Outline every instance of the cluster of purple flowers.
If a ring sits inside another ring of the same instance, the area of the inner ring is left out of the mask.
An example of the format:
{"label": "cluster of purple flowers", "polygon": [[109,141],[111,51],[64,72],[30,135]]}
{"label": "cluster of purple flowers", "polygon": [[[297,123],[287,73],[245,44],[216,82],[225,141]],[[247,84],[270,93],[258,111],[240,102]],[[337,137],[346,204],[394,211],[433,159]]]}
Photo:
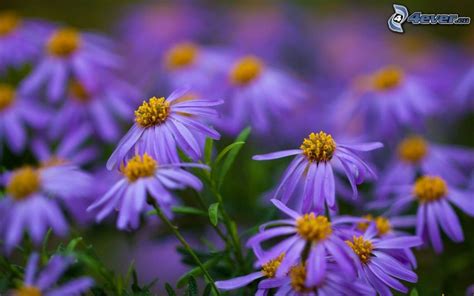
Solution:
{"label": "cluster of purple flowers", "polygon": [[[375,47],[366,36],[338,37],[332,43],[323,36],[309,36],[307,51],[295,45],[304,36],[281,9],[262,9],[256,14],[228,14],[229,18],[217,20],[206,11],[188,4],[156,4],[137,8],[122,24],[118,42],[101,35],[54,23],[24,19],[14,12],[0,12],[0,158],[2,165],[0,184],[4,190],[0,202],[0,246],[8,255],[28,237],[38,247],[50,228],[56,236],[67,236],[72,220],[83,224],[95,219],[98,223],[110,216],[116,216],[116,227],[121,230],[136,230],[153,207],[159,207],[168,218],[173,216],[172,207],[181,203],[175,192],[189,188],[200,192],[205,185],[188,168],[210,170],[203,160],[206,141],[234,135],[249,125],[256,132],[259,152],[276,150],[283,145],[296,148],[252,156],[257,161],[294,157],[271,192],[273,205],[287,217],[264,223],[245,245],[256,257],[256,272],[215,283],[220,290],[231,290],[247,286],[258,279],[256,295],[392,295],[393,290],[404,293],[409,290],[402,282],[417,283],[415,248],[430,247],[439,254],[443,251],[442,231],[453,242],[464,242],[462,226],[453,206],[474,217],[473,175],[474,150],[464,147],[435,143],[427,131],[429,119],[442,118],[447,95],[452,97],[452,111],[460,116],[474,107],[474,68],[468,69],[455,85],[433,84],[432,77],[411,67],[388,47],[381,60],[367,61],[367,54]],[[53,256],[43,272],[37,272],[38,254],[33,253],[27,265],[22,284],[13,292],[19,295],[73,295],[88,291],[95,283],[85,276],[65,283],[59,279],[73,261],[71,257]],[[367,49],[350,58],[368,65],[351,64],[345,58],[335,57],[331,43],[351,48],[365,44]],[[224,42],[208,42],[209,21],[235,27],[231,32],[211,31]],[[8,82],[2,77],[25,68],[31,69],[20,81]],[[3,166],[3,159],[33,156],[34,162]],[[349,202],[358,216],[346,215],[340,205]],[[320,68],[328,75],[323,78],[315,74]],[[105,164],[104,156],[112,151]],[[156,94],[170,92],[167,97]]]}

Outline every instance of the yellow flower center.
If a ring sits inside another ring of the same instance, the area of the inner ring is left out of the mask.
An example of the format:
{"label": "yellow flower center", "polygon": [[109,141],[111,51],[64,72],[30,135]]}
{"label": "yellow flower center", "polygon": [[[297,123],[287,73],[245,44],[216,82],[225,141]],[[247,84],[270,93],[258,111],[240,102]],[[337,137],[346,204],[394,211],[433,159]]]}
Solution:
{"label": "yellow flower center", "polygon": [[336,149],[336,144],[331,135],[321,131],[318,133],[312,133],[305,139],[300,147],[303,151],[303,153],[310,162],[316,162],[318,163],[323,162],[327,162],[331,160]]}
{"label": "yellow flower center", "polygon": [[50,158],[46,160],[41,163],[41,167],[45,168],[46,167],[52,167],[67,164],[69,161],[63,158],[56,156],[51,156]]}
{"label": "yellow flower center", "polygon": [[82,84],[78,81],[75,80],[69,83],[69,92],[71,96],[71,97],[80,102],[84,103],[89,101],[91,97],[90,93],[87,91],[83,84]]}
{"label": "yellow flower center", "polygon": [[81,46],[82,40],[80,35],[78,31],[74,29],[70,28],[65,28],[61,29],[58,29],[49,39],[47,43],[47,49],[48,53],[54,56],[61,57],[67,57],[74,53]]}
{"label": "yellow flower center", "polygon": [[141,157],[137,155],[130,159],[126,165],[121,167],[122,172],[127,178],[130,182],[134,182],[140,178],[144,178],[148,177],[153,176],[158,166],[156,161],[146,153]]}
{"label": "yellow flower center", "polygon": [[231,80],[234,84],[242,86],[242,85],[246,85],[250,83],[256,79],[261,75],[263,64],[260,59],[253,56],[247,56],[240,59],[234,66],[231,71],[230,76]]}
{"label": "yellow flower center", "polygon": [[147,102],[143,101],[142,105],[138,107],[138,108],[135,112],[135,121],[142,127],[148,127],[161,124],[167,119],[170,113],[170,105],[164,97],[159,98],[153,97]]}
{"label": "yellow flower center", "polygon": [[172,48],[168,51],[165,58],[167,67],[170,69],[177,69],[185,67],[193,64],[198,54],[198,48],[194,44],[190,43],[180,43]]}
{"label": "yellow flower center", "polygon": [[15,90],[10,86],[6,84],[0,84],[0,111],[7,109],[14,101],[15,99]]}
{"label": "yellow flower center", "polygon": [[369,214],[362,217],[368,220],[369,222],[361,222],[357,224],[357,228],[362,231],[368,230],[367,229],[370,221],[375,221],[376,227],[378,231],[378,235],[382,236],[383,235],[388,233],[391,229],[391,225],[388,219],[384,217],[380,216],[379,216],[374,219],[372,215]]}
{"label": "yellow flower center", "polygon": [[279,267],[285,255],[286,254],[282,253],[277,258],[273,259],[262,265],[262,273],[268,278],[274,278]]}
{"label": "yellow flower center", "polygon": [[308,241],[317,242],[326,239],[332,232],[331,224],[328,219],[324,216],[317,216],[313,213],[309,213],[304,215],[297,219],[296,224],[297,231],[299,235]]}
{"label": "yellow flower center", "polygon": [[0,13],[0,37],[8,35],[21,25],[21,20],[19,16],[15,13],[11,11],[8,11]]}
{"label": "yellow flower center", "polygon": [[16,200],[22,200],[26,198],[33,193],[37,192],[40,188],[41,185],[40,178],[38,171],[31,167],[27,166],[16,170],[12,173],[11,179],[7,185],[6,192],[10,195]]}
{"label": "yellow flower center", "polygon": [[399,67],[393,66],[389,66],[382,69],[373,74],[372,79],[373,86],[375,90],[384,91],[393,89],[399,86],[403,80],[404,76],[403,71]]}
{"label": "yellow flower center", "polygon": [[413,193],[416,198],[421,202],[430,202],[438,200],[445,197],[447,193],[448,189],[446,182],[440,177],[436,176],[421,176],[415,183],[413,187]]}
{"label": "yellow flower center", "polygon": [[34,286],[23,286],[16,290],[14,293],[15,296],[42,296],[42,293],[40,289]]}
{"label": "yellow flower center", "polygon": [[353,240],[351,241],[346,241],[346,242],[358,256],[362,263],[368,263],[370,259],[373,248],[373,244],[368,240],[364,240],[363,236],[353,236]]}
{"label": "yellow flower center", "polygon": [[427,142],[423,138],[419,136],[410,136],[401,141],[401,142],[398,146],[398,155],[401,160],[412,164],[416,164],[420,162],[425,156],[427,154],[428,146]]}
{"label": "yellow flower center", "polygon": [[291,268],[289,272],[289,276],[291,281],[291,285],[294,291],[300,293],[305,293],[313,291],[315,288],[306,287],[305,283],[306,281],[306,269],[304,265],[301,264],[294,266]]}

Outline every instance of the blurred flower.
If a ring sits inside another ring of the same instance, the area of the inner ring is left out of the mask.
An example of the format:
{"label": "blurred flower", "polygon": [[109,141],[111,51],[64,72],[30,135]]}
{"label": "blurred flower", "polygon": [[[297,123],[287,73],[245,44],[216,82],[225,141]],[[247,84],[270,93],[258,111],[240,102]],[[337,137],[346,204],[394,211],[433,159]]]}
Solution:
{"label": "blurred flower", "polygon": [[25,124],[35,128],[40,128],[45,126],[50,116],[49,111],[36,104],[33,100],[28,100],[24,95],[20,94],[10,85],[0,83],[0,144],[5,140],[11,152],[18,153],[23,151],[27,142],[27,134],[25,128]]}
{"label": "blurred flower", "polygon": [[254,56],[244,56],[236,61],[230,70],[228,80],[222,96],[226,98],[226,102],[223,106],[223,117],[217,122],[221,128],[230,133],[236,133],[249,124],[259,133],[269,132],[271,125],[271,121],[275,119],[282,119],[287,117],[289,112],[295,109],[307,97],[306,90],[301,82],[284,72],[265,65],[262,60]]}
{"label": "blurred flower", "polygon": [[108,72],[119,67],[120,63],[119,58],[109,49],[112,47],[110,41],[104,37],[91,33],[83,33],[71,28],[58,28],[51,33],[45,44],[45,54],[27,78],[22,83],[22,91],[29,93],[34,93],[38,91],[46,84],[47,90],[47,95],[48,99],[55,101],[61,98],[64,94],[70,78],[77,80],[88,89],[95,89],[98,83],[103,77]]}
{"label": "blurred flower", "polygon": [[41,45],[49,30],[48,25],[40,22],[23,19],[13,11],[2,11],[0,14],[0,73],[4,72],[9,67],[17,68],[38,58],[41,53]]}
{"label": "blurred flower", "polygon": [[377,183],[377,196],[383,198],[392,190],[397,186],[409,184],[414,181],[418,173],[441,176],[451,184],[456,185],[465,185],[469,179],[469,173],[474,166],[474,151],[470,149],[461,147],[436,144],[420,136],[410,136],[403,139],[398,145],[394,158],[392,159]]}
{"label": "blurred flower", "polygon": [[474,65],[465,75],[459,84],[455,92],[455,97],[458,103],[461,108],[466,108],[469,110],[474,110],[474,101],[473,97],[474,93]]}
{"label": "blurred flower", "polygon": [[417,281],[418,277],[411,269],[405,266],[389,254],[388,251],[393,250],[401,250],[418,246],[422,244],[422,240],[418,237],[414,236],[386,237],[382,237],[374,238],[377,234],[377,230],[373,222],[362,236],[358,236],[354,235],[351,240],[345,241],[359,258],[359,275],[365,282],[370,283],[377,292],[383,296],[388,295],[392,295],[390,288],[392,288],[403,293],[407,293],[408,289],[400,283],[397,279],[399,279],[414,283]]}
{"label": "blurred flower", "polygon": [[263,155],[257,155],[252,158],[255,160],[270,160],[295,155],[297,155],[290,164],[283,176],[274,196],[281,199],[286,205],[294,192],[298,184],[304,183],[304,189],[301,206],[303,211],[308,211],[313,208],[319,211],[323,210],[326,203],[330,209],[336,209],[335,179],[333,171],[333,167],[339,171],[343,171],[350,183],[352,188],[354,198],[357,197],[357,184],[361,184],[366,177],[371,178],[375,178],[375,174],[372,170],[356,153],[358,151],[366,152],[383,147],[382,143],[377,142],[358,144],[339,144],[333,139],[331,135],[321,131],[318,133],[311,133],[303,142],[299,149],[281,151]]}
{"label": "blurred flower", "polygon": [[188,92],[188,89],[178,89],[165,99],[164,97],[159,98],[153,97],[139,106],[135,112],[135,122],[132,127],[119,143],[117,147],[107,162],[107,168],[110,170],[115,167],[127,156],[132,157],[137,151],[140,155],[146,152],[161,163],[180,163],[177,147],[181,148],[184,152],[194,160],[198,160],[202,154],[202,146],[206,136],[216,139],[220,138],[219,133],[212,128],[202,123],[202,121],[217,116],[217,112],[212,107],[221,104],[223,101],[212,101],[201,99],[187,99],[183,96]]}
{"label": "blurred flower", "polygon": [[114,210],[118,208],[117,228],[122,229],[130,228],[134,229],[138,227],[140,216],[146,207],[147,196],[149,196],[155,200],[167,215],[171,215],[170,206],[175,202],[169,190],[182,189],[188,186],[197,190],[201,190],[202,184],[200,180],[189,172],[180,169],[180,167],[198,167],[207,168],[204,165],[184,163],[166,164],[161,164],[145,152],[142,156],[137,155],[130,159],[126,164],[122,164],[120,169],[123,177],[117,182],[99,199],[94,202],[87,210],[92,211],[98,210],[96,217],[96,221],[101,221]]}
{"label": "blurred flower", "polygon": [[[300,214],[288,208],[280,202],[276,200],[272,200],[273,204],[280,210],[290,217],[290,219],[278,220],[266,223],[260,227],[260,232],[249,239],[247,246],[251,247],[263,262],[276,258],[284,252],[285,255],[276,273],[277,277],[286,275],[291,268],[300,262],[305,249],[308,253],[308,277],[305,285],[312,287],[322,283],[325,277],[327,270],[327,257],[332,258],[336,263],[340,269],[347,277],[355,278],[356,274],[353,258],[351,251],[338,234],[338,227],[345,223],[352,223],[360,221],[360,218],[342,217],[334,217],[330,222],[326,216],[318,215],[314,213],[304,214]],[[269,240],[284,237],[279,243],[267,250],[262,250],[262,243]]]}
{"label": "blurred flower", "polygon": [[86,292],[95,284],[91,277],[81,277],[65,282],[58,283],[65,272],[74,260],[72,257],[63,257],[59,255],[53,255],[46,266],[42,271],[38,272],[38,267],[39,255],[36,253],[31,254],[25,269],[24,280],[21,287],[13,291],[13,295],[24,296],[36,296],[40,295],[51,296],[74,295],[79,295]]}
{"label": "blurred flower", "polygon": [[463,232],[459,220],[450,203],[454,204],[467,214],[474,217],[474,200],[471,193],[462,191],[446,182],[443,178],[436,176],[423,175],[412,185],[398,186],[394,191],[397,197],[393,200],[387,201],[386,206],[390,206],[390,211],[394,213],[402,212],[405,209],[414,201],[418,201],[416,232],[418,236],[426,241],[429,238],[434,249],[438,253],[442,252],[443,246],[439,230],[439,225],[450,239],[456,242],[462,242],[464,239]]}
{"label": "blurred flower", "polygon": [[19,244],[23,236],[25,229],[29,233],[34,243],[39,244],[43,239],[48,228],[51,227],[54,233],[61,235],[66,235],[68,226],[63,214],[60,209],[59,200],[63,201],[72,198],[79,198],[87,195],[91,184],[91,180],[89,176],[72,165],[60,165],[50,167],[36,168],[25,166],[8,173],[5,175],[6,191],[5,198],[0,200],[0,214],[1,212],[0,225],[1,231],[7,252]]}
{"label": "blurred flower", "polygon": [[137,102],[129,100],[138,96],[138,91],[123,81],[109,77],[104,81],[100,82],[95,89],[87,89],[85,85],[76,80],[69,83],[68,93],[63,105],[52,119],[53,124],[50,130],[53,137],[69,134],[75,135],[81,126],[87,126],[101,139],[107,142],[113,142],[119,137],[120,129],[116,117],[123,119],[131,119],[130,115],[133,109],[132,105]]}
{"label": "blurred flower", "polygon": [[88,163],[97,158],[99,152],[96,147],[86,145],[86,141],[91,137],[92,133],[90,128],[86,126],[81,127],[76,129],[74,133],[67,133],[64,137],[54,149],[47,142],[43,137],[38,137],[33,140],[32,145],[32,151],[40,162],[42,166],[46,166],[59,165],[72,163],[72,164],[81,166]]}
{"label": "blurred flower", "polygon": [[398,135],[403,128],[416,129],[422,127],[426,117],[434,112],[438,106],[436,97],[432,95],[428,89],[415,77],[407,74],[400,68],[396,66],[387,66],[367,76],[358,77],[351,88],[341,96],[340,100],[334,107],[338,114],[335,124],[341,129],[345,129],[349,126],[356,125],[359,129],[365,133],[379,138],[390,139],[394,136]]}

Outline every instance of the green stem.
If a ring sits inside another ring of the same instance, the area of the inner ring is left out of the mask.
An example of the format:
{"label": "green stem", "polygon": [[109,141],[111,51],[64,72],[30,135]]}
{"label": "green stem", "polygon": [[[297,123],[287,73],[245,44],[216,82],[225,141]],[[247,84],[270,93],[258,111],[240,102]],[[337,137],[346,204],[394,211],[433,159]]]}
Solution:
{"label": "green stem", "polygon": [[191,256],[195,262],[200,268],[203,273],[215,291],[218,296],[220,293],[218,289],[215,285],[215,283],[213,279],[207,270],[198,257],[184,238],[178,230],[178,227],[172,224],[172,223],[161,210],[161,209],[155,200],[151,198],[148,198],[148,203],[150,203],[156,211],[159,218],[171,229],[173,233],[181,243],[186,250]]}

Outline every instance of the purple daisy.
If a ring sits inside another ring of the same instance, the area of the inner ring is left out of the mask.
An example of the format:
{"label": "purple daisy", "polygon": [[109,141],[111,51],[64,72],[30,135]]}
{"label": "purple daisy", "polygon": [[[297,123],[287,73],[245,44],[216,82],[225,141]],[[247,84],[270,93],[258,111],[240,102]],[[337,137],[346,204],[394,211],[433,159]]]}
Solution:
{"label": "purple daisy", "polygon": [[[357,78],[355,86],[341,96],[340,103],[335,105],[335,109],[338,113],[337,120],[340,129],[345,129],[349,126],[356,126],[372,135],[380,138],[389,139],[398,134],[402,128],[421,128],[425,118],[436,110],[437,104],[437,98],[431,94],[424,84],[415,77],[405,74],[403,70],[396,66],[387,66],[370,75]],[[372,124],[375,122],[379,124]]]}
{"label": "purple daisy", "polygon": [[49,111],[36,104],[33,100],[29,100],[23,95],[18,93],[14,88],[9,85],[0,83],[0,146],[5,141],[11,151],[15,153],[19,153],[23,151],[27,142],[27,135],[25,125],[36,128],[41,128],[45,126],[49,119],[50,115]]}
{"label": "purple daisy", "polygon": [[68,92],[64,103],[52,120],[51,135],[55,137],[67,134],[76,134],[76,130],[81,126],[89,126],[98,137],[107,142],[116,141],[120,134],[120,128],[117,119],[130,119],[135,101],[130,101],[130,98],[136,98],[139,92],[126,83],[108,76],[105,80],[97,84],[95,89],[89,89],[78,81],[74,81],[69,84]]}
{"label": "purple daisy", "polygon": [[344,172],[349,181],[352,188],[353,198],[357,197],[357,185],[362,183],[367,178],[375,178],[375,172],[355,153],[358,151],[366,152],[383,147],[382,143],[377,142],[358,144],[339,144],[335,142],[331,135],[321,131],[318,133],[311,133],[303,142],[299,149],[287,150],[272,153],[264,155],[258,155],[253,157],[254,160],[270,160],[295,155],[297,155],[291,163],[284,174],[280,183],[274,195],[276,198],[280,198],[283,203],[287,204],[290,198],[293,194],[298,184],[304,184],[302,199],[302,211],[309,211],[315,208],[319,213],[327,204],[330,209],[336,209],[335,192],[335,179],[333,171],[333,165],[335,170]]}
{"label": "purple daisy", "polygon": [[206,136],[215,139],[220,139],[219,133],[202,122],[203,121],[217,116],[217,111],[212,108],[213,106],[220,105],[223,101],[213,101],[201,99],[188,99],[185,95],[189,89],[179,89],[174,92],[167,98],[162,97],[160,98],[153,97],[139,106],[135,112],[135,122],[132,127],[119,143],[106,164],[109,171],[115,167],[127,157],[132,157],[135,153],[142,154],[146,152],[161,163],[179,163],[178,147],[194,160],[198,160],[202,154],[204,140]]}
{"label": "purple daisy", "polygon": [[37,21],[24,20],[19,15],[12,11],[4,11],[0,13],[0,72],[4,72],[8,67],[12,67],[16,68],[33,61],[41,55],[41,45],[49,30],[48,25]]}
{"label": "purple daisy", "polygon": [[32,150],[36,157],[40,162],[42,166],[60,165],[70,163],[81,166],[90,162],[97,158],[98,154],[96,147],[86,145],[85,142],[91,137],[92,133],[91,129],[86,125],[76,129],[74,133],[67,133],[64,137],[53,150],[48,143],[42,137],[38,137],[32,141]]}
{"label": "purple daisy", "polygon": [[226,131],[233,134],[238,132],[250,124],[256,131],[261,133],[269,131],[272,125],[271,122],[276,118],[282,119],[287,117],[290,111],[294,110],[307,97],[306,90],[301,82],[284,72],[265,65],[262,60],[254,56],[244,56],[234,62],[229,72],[228,83],[224,91],[224,96],[227,100],[223,107],[223,114],[222,119],[218,121],[219,126]]}
{"label": "purple daisy", "polygon": [[104,37],[91,33],[83,33],[71,28],[58,28],[51,33],[44,46],[47,53],[39,62],[27,78],[22,83],[21,90],[27,93],[34,93],[38,91],[46,84],[48,98],[55,101],[61,98],[64,94],[70,78],[74,79],[85,85],[87,89],[95,89],[98,82],[110,71],[116,69],[120,66],[120,59],[110,49],[112,46],[110,41]]}
{"label": "purple daisy", "polygon": [[459,84],[455,92],[455,97],[460,107],[464,107],[469,109],[472,110],[474,109],[474,102],[473,98],[474,90],[474,67],[470,67],[472,68],[466,73],[464,77]]}
{"label": "purple daisy", "polygon": [[418,173],[433,175],[439,175],[451,184],[456,185],[465,185],[469,180],[469,174],[474,166],[474,151],[470,149],[457,146],[442,145],[430,142],[420,136],[409,136],[402,140],[397,147],[397,152],[394,158],[387,167],[384,174],[382,174],[377,185],[377,196],[381,197],[385,197],[389,191],[400,185],[404,185],[412,183],[415,179]]}
{"label": "purple daisy", "polygon": [[36,168],[26,166],[6,174],[4,178],[6,189],[5,199],[0,200],[0,212],[3,216],[0,231],[3,237],[7,252],[10,252],[15,246],[19,244],[25,231],[29,233],[34,243],[39,244],[43,239],[46,232],[49,227],[58,235],[65,235],[68,229],[68,225],[60,208],[59,200],[63,201],[72,198],[80,198],[88,195],[91,181],[89,176],[70,164],[50,167]]}
{"label": "purple daisy", "polygon": [[462,228],[458,218],[451,205],[451,203],[455,205],[470,216],[474,216],[474,200],[471,193],[463,191],[446,182],[442,177],[425,175],[416,180],[413,185],[398,186],[395,192],[396,196],[395,200],[386,203],[390,207],[390,211],[394,213],[398,213],[404,210],[413,202],[418,201],[416,232],[419,237],[423,238],[426,242],[430,240],[434,250],[438,253],[442,252],[443,246],[439,228],[440,227],[450,239],[456,242],[462,242],[464,239]]}
{"label": "purple daisy", "polygon": [[13,291],[13,295],[38,295],[51,296],[74,295],[81,295],[89,290],[94,285],[94,281],[89,277],[81,277],[65,282],[58,283],[65,272],[74,262],[73,257],[66,257],[55,255],[51,257],[48,263],[42,271],[38,271],[39,255],[38,253],[31,254],[25,269],[23,284],[17,289]]}
{"label": "purple daisy", "polygon": [[[355,278],[356,274],[353,253],[339,236],[339,229],[346,223],[352,223],[361,221],[363,219],[348,217],[334,217],[330,222],[326,216],[321,215],[317,215],[313,212],[306,214],[300,214],[290,209],[276,199],[271,200],[275,206],[291,218],[289,219],[277,220],[266,223],[260,227],[260,232],[254,236],[248,241],[247,246],[251,247],[263,262],[270,260],[284,253],[285,255],[275,275],[279,277],[287,274],[291,267],[299,263],[303,257],[304,250],[308,251],[308,271],[307,286],[313,286],[318,284],[324,279],[327,269],[327,257],[332,258],[343,272],[349,277]],[[265,251],[262,247],[262,243],[271,239],[277,238],[283,238],[278,244]]]}
{"label": "purple daisy", "polygon": [[409,290],[398,279],[414,283],[418,280],[417,276],[411,269],[400,262],[392,256],[388,251],[395,251],[418,246],[422,244],[422,240],[416,236],[382,237],[376,238],[378,232],[374,222],[368,228],[364,234],[360,236],[354,235],[351,240],[345,241],[359,258],[359,277],[371,285],[381,296],[392,295],[391,288],[406,294]]}
{"label": "purple daisy", "polygon": [[185,163],[165,164],[161,164],[145,152],[142,156],[136,155],[120,168],[123,177],[117,182],[100,198],[93,203],[88,209],[88,211],[97,211],[96,219],[98,222],[102,220],[114,210],[118,208],[117,228],[124,229],[130,228],[134,229],[138,227],[140,215],[147,209],[147,197],[149,196],[154,199],[167,215],[171,215],[170,207],[175,202],[170,190],[181,189],[188,187],[198,190],[202,190],[202,184],[200,180],[190,173],[179,167],[195,167],[208,168],[204,165]]}

